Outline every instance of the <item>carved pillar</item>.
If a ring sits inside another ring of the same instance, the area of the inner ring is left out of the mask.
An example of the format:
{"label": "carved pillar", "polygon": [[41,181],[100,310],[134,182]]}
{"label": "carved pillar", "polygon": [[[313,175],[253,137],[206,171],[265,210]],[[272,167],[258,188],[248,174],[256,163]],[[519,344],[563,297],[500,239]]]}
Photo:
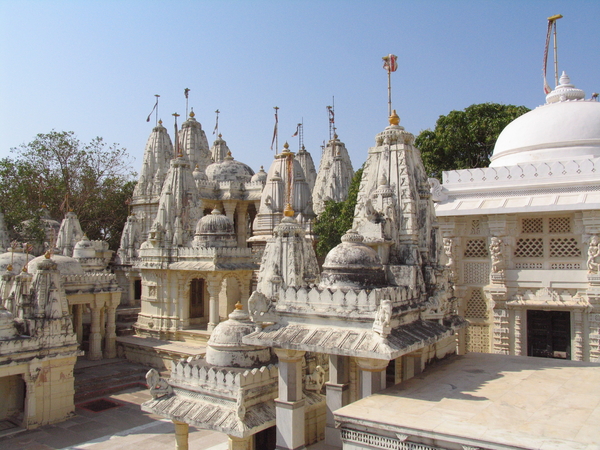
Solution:
{"label": "carved pillar", "polygon": [[80,346],[82,344],[83,336],[83,311],[84,305],[78,304],[73,306],[74,324],[74,328],[77,336],[77,340]]}
{"label": "carved pillar", "polygon": [[188,450],[188,448],[189,424],[173,420],[175,427],[176,446],[176,450]]}
{"label": "carved pillar", "polygon": [[326,444],[337,447],[342,447],[341,431],[335,428],[335,424],[333,412],[338,409],[349,404],[350,397],[349,384],[349,378],[350,358],[346,356],[329,355],[329,382],[326,383],[326,391],[327,413],[325,435]]}
{"label": "carved pillar", "polygon": [[247,222],[246,218],[247,214],[248,204],[240,202],[238,205],[237,210],[236,219],[237,217],[237,237],[238,247],[243,248],[247,247],[246,239],[248,238],[247,233]]}
{"label": "carved pillar", "polygon": [[208,331],[212,331],[218,324],[220,320],[219,315],[218,301],[221,288],[221,279],[219,278],[208,279],[207,288],[209,295],[209,318]]}
{"label": "carved pillar", "polygon": [[40,368],[35,369],[31,367],[29,369],[29,373],[23,374],[23,378],[26,384],[26,388],[24,406],[24,415],[23,426],[27,428],[30,426],[36,425],[38,421],[37,418],[36,383]]}
{"label": "carved pillar", "polygon": [[299,450],[305,448],[305,402],[302,391],[302,359],[305,352],[285,349],[274,349],[279,361],[279,397],[275,400],[277,429],[276,450]]}
{"label": "carved pillar", "polygon": [[109,303],[106,308],[106,320],[105,343],[105,358],[109,359],[112,358],[116,358],[117,354],[116,347],[116,326],[115,322],[116,316],[116,307]]}
{"label": "carved pillar", "polygon": [[89,347],[88,360],[102,360],[101,339],[102,339],[100,326],[101,308],[100,308],[93,304],[90,305],[91,311],[91,323],[89,341]]}
{"label": "carved pillar", "polygon": [[233,223],[234,223],[234,214],[236,207],[237,200],[224,200],[223,203],[224,208],[224,212],[228,219]]}
{"label": "carved pillar", "polygon": [[386,386],[386,371],[389,361],[387,360],[381,360],[369,358],[355,358],[360,371],[360,396],[363,398],[373,394],[385,388]]}
{"label": "carved pillar", "polygon": [[[229,450],[254,450],[253,445],[253,435],[244,438],[240,438],[228,435],[229,446]],[[258,450],[260,449],[255,449]]]}

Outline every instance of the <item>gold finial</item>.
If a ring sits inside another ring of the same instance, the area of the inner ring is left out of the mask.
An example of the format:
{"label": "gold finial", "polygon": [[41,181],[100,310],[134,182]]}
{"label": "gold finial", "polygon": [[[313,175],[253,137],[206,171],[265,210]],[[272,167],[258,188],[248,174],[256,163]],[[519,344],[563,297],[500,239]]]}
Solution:
{"label": "gold finial", "polygon": [[161,118],[158,122],[158,124],[162,126],[162,122],[163,123]]}
{"label": "gold finial", "polygon": [[9,273],[10,272],[14,269],[13,268],[12,264],[9,264],[6,269]]}
{"label": "gold finial", "polygon": [[220,132],[218,136],[219,138],[220,140],[222,138],[222,134]]}
{"label": "gold finial", "polygon": [[284,209],[283,213],[285,217],[293,217],[295,213],[290,204],[291,203],[286,203],[285,209]]}
{"label": "gold finial", "polygon": [[235,309],[238,310],[242,310],[243,308],[243,306],[239,300],[238,301],[235,305]]}
{"label": "gold finial", "polygon": [[334,139],[338,139],[338,137],[337,133],[334,133]]}
{"label": "gold finial", "polygon": [[395,108],[392,113],[393,114],[389,116],[389,121],[390,125],[399,125],[400,121],[400,119],[396,112]]}
{"label": "gold finial", "polygon": [[287,152],[289,151],[289,144],[286,142],[288,141],[286,141],[283,147],[284,147],[284,151]]}
{"label": "gold finial", "polygon": [[50,259],[51,257],[51,252],[49,250],[44,254],[46,255],[44,255],[46,259]]}
{"label": "gold finial", "polygon": [[194,118],[195,116],[195,114],[192,107],[190,114],[189,112],[189,117]]}

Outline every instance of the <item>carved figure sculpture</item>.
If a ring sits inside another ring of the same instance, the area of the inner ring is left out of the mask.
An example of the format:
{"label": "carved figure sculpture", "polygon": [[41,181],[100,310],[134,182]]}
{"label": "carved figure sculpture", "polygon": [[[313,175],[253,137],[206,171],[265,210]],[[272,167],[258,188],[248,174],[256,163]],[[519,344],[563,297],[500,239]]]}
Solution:
{"label": "carved figure sculpture", "polygon": [[248,301],[248,310],[251,320],[256,323],[273,322],[277,322],[278,318],[273,302],[263,294],[257,291],[254,291]]}
{"label": "carved figure sculpture", "polygon": [[587,265],[589,273],[598,273],[600,267],[600,263],[597,261],[600,256],[600,237],[597,235],[592,235],[589,245],[588,250],[588,256]]}
{"label": "carved figure sculpture", "polygon": [[451,280],[455,280],[456,276],[455,265],[455,252],[453,240],[450,238],[443,238],[443,242],[444,252],[447,258],[446,266],[449,271],[449,276]]}
{"label": "carved figure sculpture", "polygon": [[392,304],[391,300],[382,300],[378,308],[376,313],[375,318],[373,325],[373,329],[376,333],[385,338],[391,333],[391,329]]}
{"label": "carved figure sculpture", "polygon": [[305,389],[312,391],[320,392],[325,381],[325,371],[319,364],[315,369],[313,373],[308,375],[306,378],[306,384]]}
{"label": "carved figure sculpture", "polygon": [[492,237],[491,240],[489,249],[491,257],[492,263],[492,273],[502,273],[504,270],[504,263],[505,265],[504,256],[503,241],[497,237]]}
{"label": "carved figure sculpture", "polygon": [[159,373],[154,369],[150,369],[146,375],[146,380],[150,390],[150,393],[154,399],[156,399],[173,393],[172,387],[169,385],[165,379],[161,378]]}

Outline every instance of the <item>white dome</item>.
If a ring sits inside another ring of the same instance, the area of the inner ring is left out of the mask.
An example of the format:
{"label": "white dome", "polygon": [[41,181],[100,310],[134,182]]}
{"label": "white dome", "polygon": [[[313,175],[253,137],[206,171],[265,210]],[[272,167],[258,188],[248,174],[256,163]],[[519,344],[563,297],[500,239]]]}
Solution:
{"label": "white dome", "polygon": [[490,167],[508,166],[531,162],[565,160],[600,157],[600,102],[580,99],[570,99],[572,93],[579,90],[574,89],[564,74],[560,84],[548,97],[549,103],[539,107],[517,118],[506,127],[498,137],[491,160]]}
{"label": "white dome", "polygon": [[[76,259],[69,257],[57,254],[52,254],[51,259],[57,266],[57,268],[62,276],[69,275],[79,275],[84,273],[81,265]],[[37,273],[38,269],[38,265],[43,262],[47,259],[44,254],[31,260],[28,265],[28,269],[29,273],[33,274]]]}

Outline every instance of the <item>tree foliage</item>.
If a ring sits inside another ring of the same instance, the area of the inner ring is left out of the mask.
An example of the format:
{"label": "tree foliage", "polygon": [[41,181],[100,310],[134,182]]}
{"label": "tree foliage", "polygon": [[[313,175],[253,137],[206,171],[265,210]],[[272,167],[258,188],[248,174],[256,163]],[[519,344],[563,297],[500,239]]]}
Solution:
{"label": "tree foliage", "polygon": [[505,105],[494,103],[473,104],[461,111],[455,110],[444,116],[440,116],[433,131],[428,129],[421,132],[414,143],[420,150],[425,168],[429,176],[441,179],[443,171],[481,167],[488,167],[495,143],[500,132],[512,121],[530,110],[524,106]]}
{"label": "tree foliage", "polygon": [[128,152],[116,144],[109,146],[98,136],[89,143],[81,143],[73,132],[52,132],[45,134],[38,134],[33,141],[11,150],[16,157],[0,159],[0,207],[4,213],[7,227],[14,230],[22,221],[37,217],[41,208],[45,206],[52,217],[60,221],[70,209],[77,214],[83,229],[90,239],[102,239],[108,241],[112,249],[118,248],[121,232],[128,213],[126,202],[133,193],[135,173],[130,169]]}
{"label": "tree foliage", "polygon": [[348,196],[346,200],[341,202],[337,202],[330,200],[326,202],[324,211],[317,217],[314,227],[314,232],[319,238],[316,248],[316,252],[318,256],[323,257],[333,248],[341,242],[341,238],[352,226],[357,199],[363,168],[361,168],[355,173],[349,188]]}

